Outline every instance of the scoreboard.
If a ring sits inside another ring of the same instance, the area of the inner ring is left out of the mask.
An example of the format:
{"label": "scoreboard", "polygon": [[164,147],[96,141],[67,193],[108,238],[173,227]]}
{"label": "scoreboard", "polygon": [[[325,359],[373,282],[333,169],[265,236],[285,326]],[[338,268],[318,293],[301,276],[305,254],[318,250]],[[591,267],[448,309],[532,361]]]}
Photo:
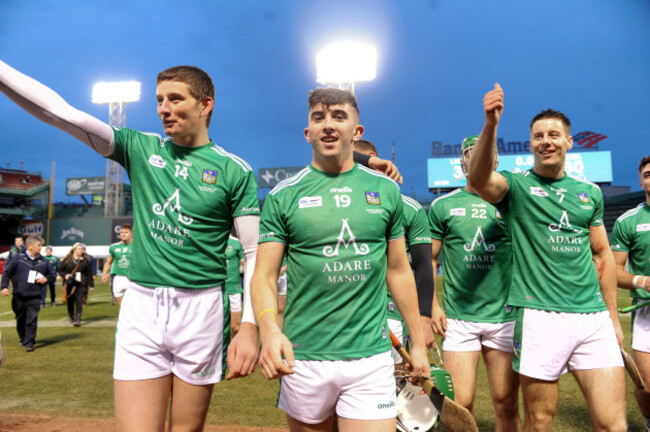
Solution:
{"label": "scoreboard", "polygon": [[[565,172],[578,178],[595,183],[612,183],[611,151],[599,151],[573,152],[569,151],[566,155]],[[429,158],[427,162],[428,184],[428,189],[465,187],[466,179],[462,171],[459,157],[457,158]],[[520,154],[516,155],[500,155],[497,170],[527,170],[532,168],[534,164],[534,156],[530,154]]]}

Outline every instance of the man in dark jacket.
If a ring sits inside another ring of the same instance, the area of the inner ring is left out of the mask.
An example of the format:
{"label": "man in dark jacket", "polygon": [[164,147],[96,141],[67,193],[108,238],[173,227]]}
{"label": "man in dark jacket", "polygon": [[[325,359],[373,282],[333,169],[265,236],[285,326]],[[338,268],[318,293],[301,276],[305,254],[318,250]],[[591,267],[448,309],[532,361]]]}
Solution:
{"label": "man in dark jacket", "polygon": [[7,261],[7,262],[11,261],[11,259],[19,253],[25,251],[24,240],[22,236],[18,236],[16,237],[15,238],[15,242],[13,246],[11,247]]}
{"label": "man in dark jacket", "polygon": [[0,282],[1,294],[6,297],[9,293],[9,283],[11,279],[13,287],[12,308],[15,314],[17,322],[17,329],[21,344],[25,346],[27,352],[34,351],[34,346],[37,328],[37,320],[40,307],[42,290],[49,279],[55,277],[54,271],[49,261],[39,254],[44,241],[40,236],[32,236],[27,239],[26,249],[13,257],[6,266]]}

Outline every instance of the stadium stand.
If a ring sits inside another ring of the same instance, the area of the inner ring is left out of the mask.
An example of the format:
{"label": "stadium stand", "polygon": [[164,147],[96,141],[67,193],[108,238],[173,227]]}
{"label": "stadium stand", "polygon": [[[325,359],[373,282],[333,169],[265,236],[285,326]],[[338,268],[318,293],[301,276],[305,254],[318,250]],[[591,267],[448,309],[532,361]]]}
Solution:
{"label": "stadium stand", "polygon": [[611,234],[616,219],[626,211],[638,205],[645,200],[645,191],[637,191],[639,192],[634,192],[607,198],[604,201],[604,222],[607,232]]}

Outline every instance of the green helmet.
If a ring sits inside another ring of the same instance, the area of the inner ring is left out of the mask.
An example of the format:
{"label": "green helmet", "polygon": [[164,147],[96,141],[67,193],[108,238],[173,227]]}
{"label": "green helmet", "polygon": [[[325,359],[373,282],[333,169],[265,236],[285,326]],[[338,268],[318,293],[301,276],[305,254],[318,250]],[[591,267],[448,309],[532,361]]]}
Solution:
{"label": "green helmet", "polygon": [[467,176],[467,172],[465,158],[466,151],[474,146],[478,140],[479,136],[475,135],[471,136],[465,138],[462,142],[461,146],[460,155],[461,168],[464,174]]}
{"label": "green helmet", "polygon": [[465,162],[464,161],[464,157],[465,151],[466,150],[474,146],[478,140],[479,136],[477,135],[473,135],[475,136],[471,136],[467,137],[462,141],[460,155],[461,161]]}

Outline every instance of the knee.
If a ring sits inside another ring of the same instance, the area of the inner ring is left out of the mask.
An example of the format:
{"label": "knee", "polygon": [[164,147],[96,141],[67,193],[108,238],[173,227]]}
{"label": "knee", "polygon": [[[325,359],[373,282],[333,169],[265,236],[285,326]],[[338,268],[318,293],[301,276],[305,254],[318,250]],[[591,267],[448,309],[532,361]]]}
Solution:
{"label": "knee", "polygon": [[627,422],[624,416],[613,421],[608,425],[601,424],[601,425],[594,424],[594,430],[602,432],[624,432],[628,431],[628,427]]}
{"label": "knee", "polygon": [[554,412],[548,411],[547,410],[541,411],[532,412],[528,410],[525,410],[525,414],[526,430],[551,430],[551,426],[553,421],[554,416]]}
{"label": "knee", "polygon": [[517,393],[513,395],[507,394],[502,396],[493,398],[493,401],[497,417],[502,418],[511,418],[519,416],[518,401]]}

